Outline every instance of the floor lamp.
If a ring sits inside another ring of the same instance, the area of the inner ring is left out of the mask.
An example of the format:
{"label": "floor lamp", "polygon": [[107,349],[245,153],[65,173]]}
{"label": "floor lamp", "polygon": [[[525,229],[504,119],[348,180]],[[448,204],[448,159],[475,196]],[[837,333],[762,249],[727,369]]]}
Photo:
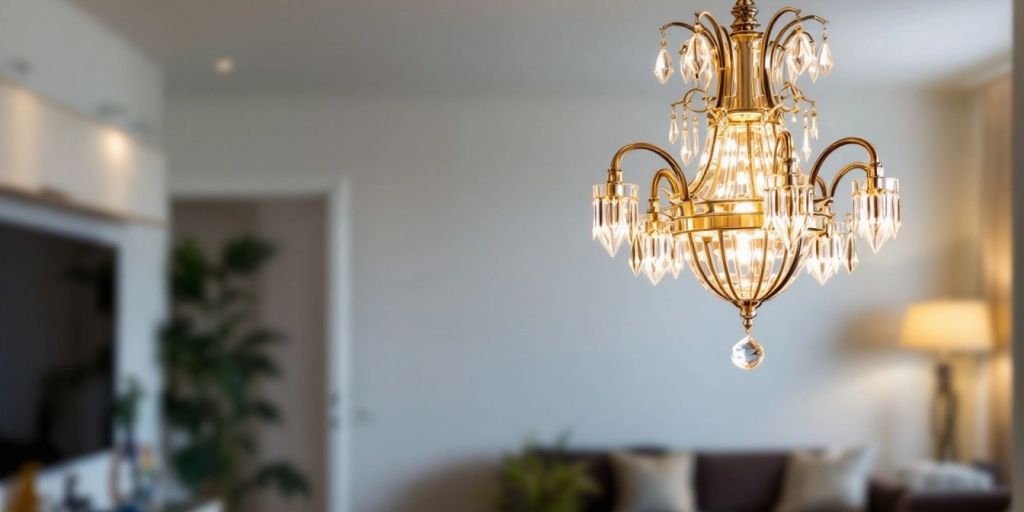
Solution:
{"label": "floor lamp", "polygon": [[931,417],[935,456],[940,461],[952,461],[958,456],[956,429],[959,404],[953,381],[952,358],[957,355],[980,354],[990,350],[994,342],[989,309],[983,301],[957,301],[925,302],[912,305],[907,309],[901,333],[901,344],[906,347],[927,351],[936,355],[936,392],[931,409]]}

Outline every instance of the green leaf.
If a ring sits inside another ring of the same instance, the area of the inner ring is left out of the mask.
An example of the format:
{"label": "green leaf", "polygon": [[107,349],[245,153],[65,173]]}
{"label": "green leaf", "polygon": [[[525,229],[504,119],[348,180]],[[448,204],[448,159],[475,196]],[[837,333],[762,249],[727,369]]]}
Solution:
{"label": "green leaf", "polygon": [[275,330],[266,328],[260,329],[256,329],[241,338],[239,342],[239,349],[245,351],[262,348],[269,345],[286,341],[285,335]]}
{"label": "green leaf", "polygon": [[209,273],[209,266],[198,244],[194,239],[186,238],[176,245],[171,258],[171,268],[170,283],[172,300],[176,303],[200,302],[205,298],[206,283]]}
{"label": "green leaf", "polygon": [[285,462],[276,462],[262,467],[250,481],[255,488],[264,488],[271,487],[278,491],[281,495],[287,498],[304,497],[310,497],[312,490],[309,481],[293,466]]}
{"label": "green leaf", "polygon": [[252,235],[245,235],[228,241],[222,252],[221,259],[221,266],[225,274],[232,274],[240,276],[250,276],[256,272],[273,256],[274,248],[268,241]]}
{"label": "green leaf", "polygon": [[198,489],[209,483],[210,478],[224,473],[232,464],[232,459],[217,440],[209,438],[207,439],[199,440],[193,444],[172,454],[172,462],[179,477],[187,486],[194,490]]}
{"label": "green leaf", "polygon": [[252,418],[272,423],[279,423],[281,418],[280,413],[276,406],[269,402],[264,400],[254,400],[245,406],[242,411],[242,417],[247,419]]}

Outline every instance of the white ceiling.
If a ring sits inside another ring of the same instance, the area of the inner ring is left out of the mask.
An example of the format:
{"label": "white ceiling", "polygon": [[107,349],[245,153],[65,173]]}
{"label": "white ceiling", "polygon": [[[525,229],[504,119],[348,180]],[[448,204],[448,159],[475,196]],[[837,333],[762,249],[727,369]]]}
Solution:
{"label": "white ceiling", "polygon": [[[722,21],[730,20],[728,0],[651,0],[640,3],[617,0],[72,0],[141,46],[164,65],[173,94],[332,90],[405,94],[460,94],[553,91],[622,91],[650,85],[660,23],[676,19],[690,19],[697,8],[711,9]],[[1009,66],[1012,34],[1012,0],[790,0],[759,1],[762,22],[776,9],[790,2],[831,19],[830,37],[838,67],[832,76],[847,82],[882,86],[957,86],[975,82]],[[226,77],[215,74],[211,62],[223,55],[236,60],[236,72]]]}

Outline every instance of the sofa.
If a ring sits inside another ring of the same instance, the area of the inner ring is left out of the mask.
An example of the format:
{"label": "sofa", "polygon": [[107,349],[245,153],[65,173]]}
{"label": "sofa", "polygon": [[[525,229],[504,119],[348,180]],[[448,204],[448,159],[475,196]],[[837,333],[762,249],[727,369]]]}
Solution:
{"label": "sofa", "polygon": [[[786,451],[698,451],[696,455],[695,486],[699,511],[704,512],[772,512],[779,497],[790,453]],[[868,491],[867,512],[1005,512],[1009,509],[1010,493],[1004,488],[983,492],[964,492],[917,495],[898,485],[881,480],[871,480]],[[585,461],[588,473],[601,489],[600,493],[589,497],[585,503],[584,512],[613,512],[617,498],[616,479],[609,451],[594,450],[545,451],[541,456],[554,460],[573,462]],[[665,453],[662,448],[632,448],[630,452],[654,454]]]}

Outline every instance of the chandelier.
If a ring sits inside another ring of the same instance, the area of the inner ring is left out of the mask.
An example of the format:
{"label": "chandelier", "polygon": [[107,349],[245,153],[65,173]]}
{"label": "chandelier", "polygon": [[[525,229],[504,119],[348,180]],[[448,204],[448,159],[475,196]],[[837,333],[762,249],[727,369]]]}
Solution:
{"label": "chandelier", "polygon": [[[827,76],[834,66],[825,19],[788,6],[775,13],[761,32],[754,0],[737,0],[731,12],[735,21],[726,29],[708,12],[697,13],[692,23],[672,22],[661,27],[660,49],[653,72],[663,85],[677,72],[668,45],[668,30],[678,28],[690,32],[678,50],[678,73],[686,85],[679,99],[671,103],[668,136],[670,144],[679,146],[680,165],[665,149],[642,141],[625,145],[612,158],[606,183],[594,185],[592,234],[613,258],[625,241],[630,245],[629,266],[636,275],[644,274],[656,286],[668,273],[675,277],[687,266],[705,289],[738,307],[746,335],[732,349],[732,362],[742,369],[753,369],[763,361],[764,349],[750,334],[759,306],[784,291],[804,270],[822,284],[842,270],[852,273],[859,262],[855,238],[862,237],[875,252],[901,229],[899,180],[886,177],[874,147],[864,139],[849,136],[827,146],[812,164],[811,143],[818,138],[819,121],[815,101],[805,94],[800,84]],[[621,164],[626,155],[635,151],[651,152],[666,164],[654,173],[645,216],[640,214],[637,185],[624,182]],[[824,164],[837,149],[849,146],[858,147],[864,159],[836,167],[830,182],[823,173]],[[852,211],[840,218],[833,208],[840,180],[852,172],[864,174],[851,182]],[[688,181],[683,168],[695,162],[694,178]],[[800,130],[800,149],[791,130]],[[818,38],[808,30],[819,26],[822,30]]]}

